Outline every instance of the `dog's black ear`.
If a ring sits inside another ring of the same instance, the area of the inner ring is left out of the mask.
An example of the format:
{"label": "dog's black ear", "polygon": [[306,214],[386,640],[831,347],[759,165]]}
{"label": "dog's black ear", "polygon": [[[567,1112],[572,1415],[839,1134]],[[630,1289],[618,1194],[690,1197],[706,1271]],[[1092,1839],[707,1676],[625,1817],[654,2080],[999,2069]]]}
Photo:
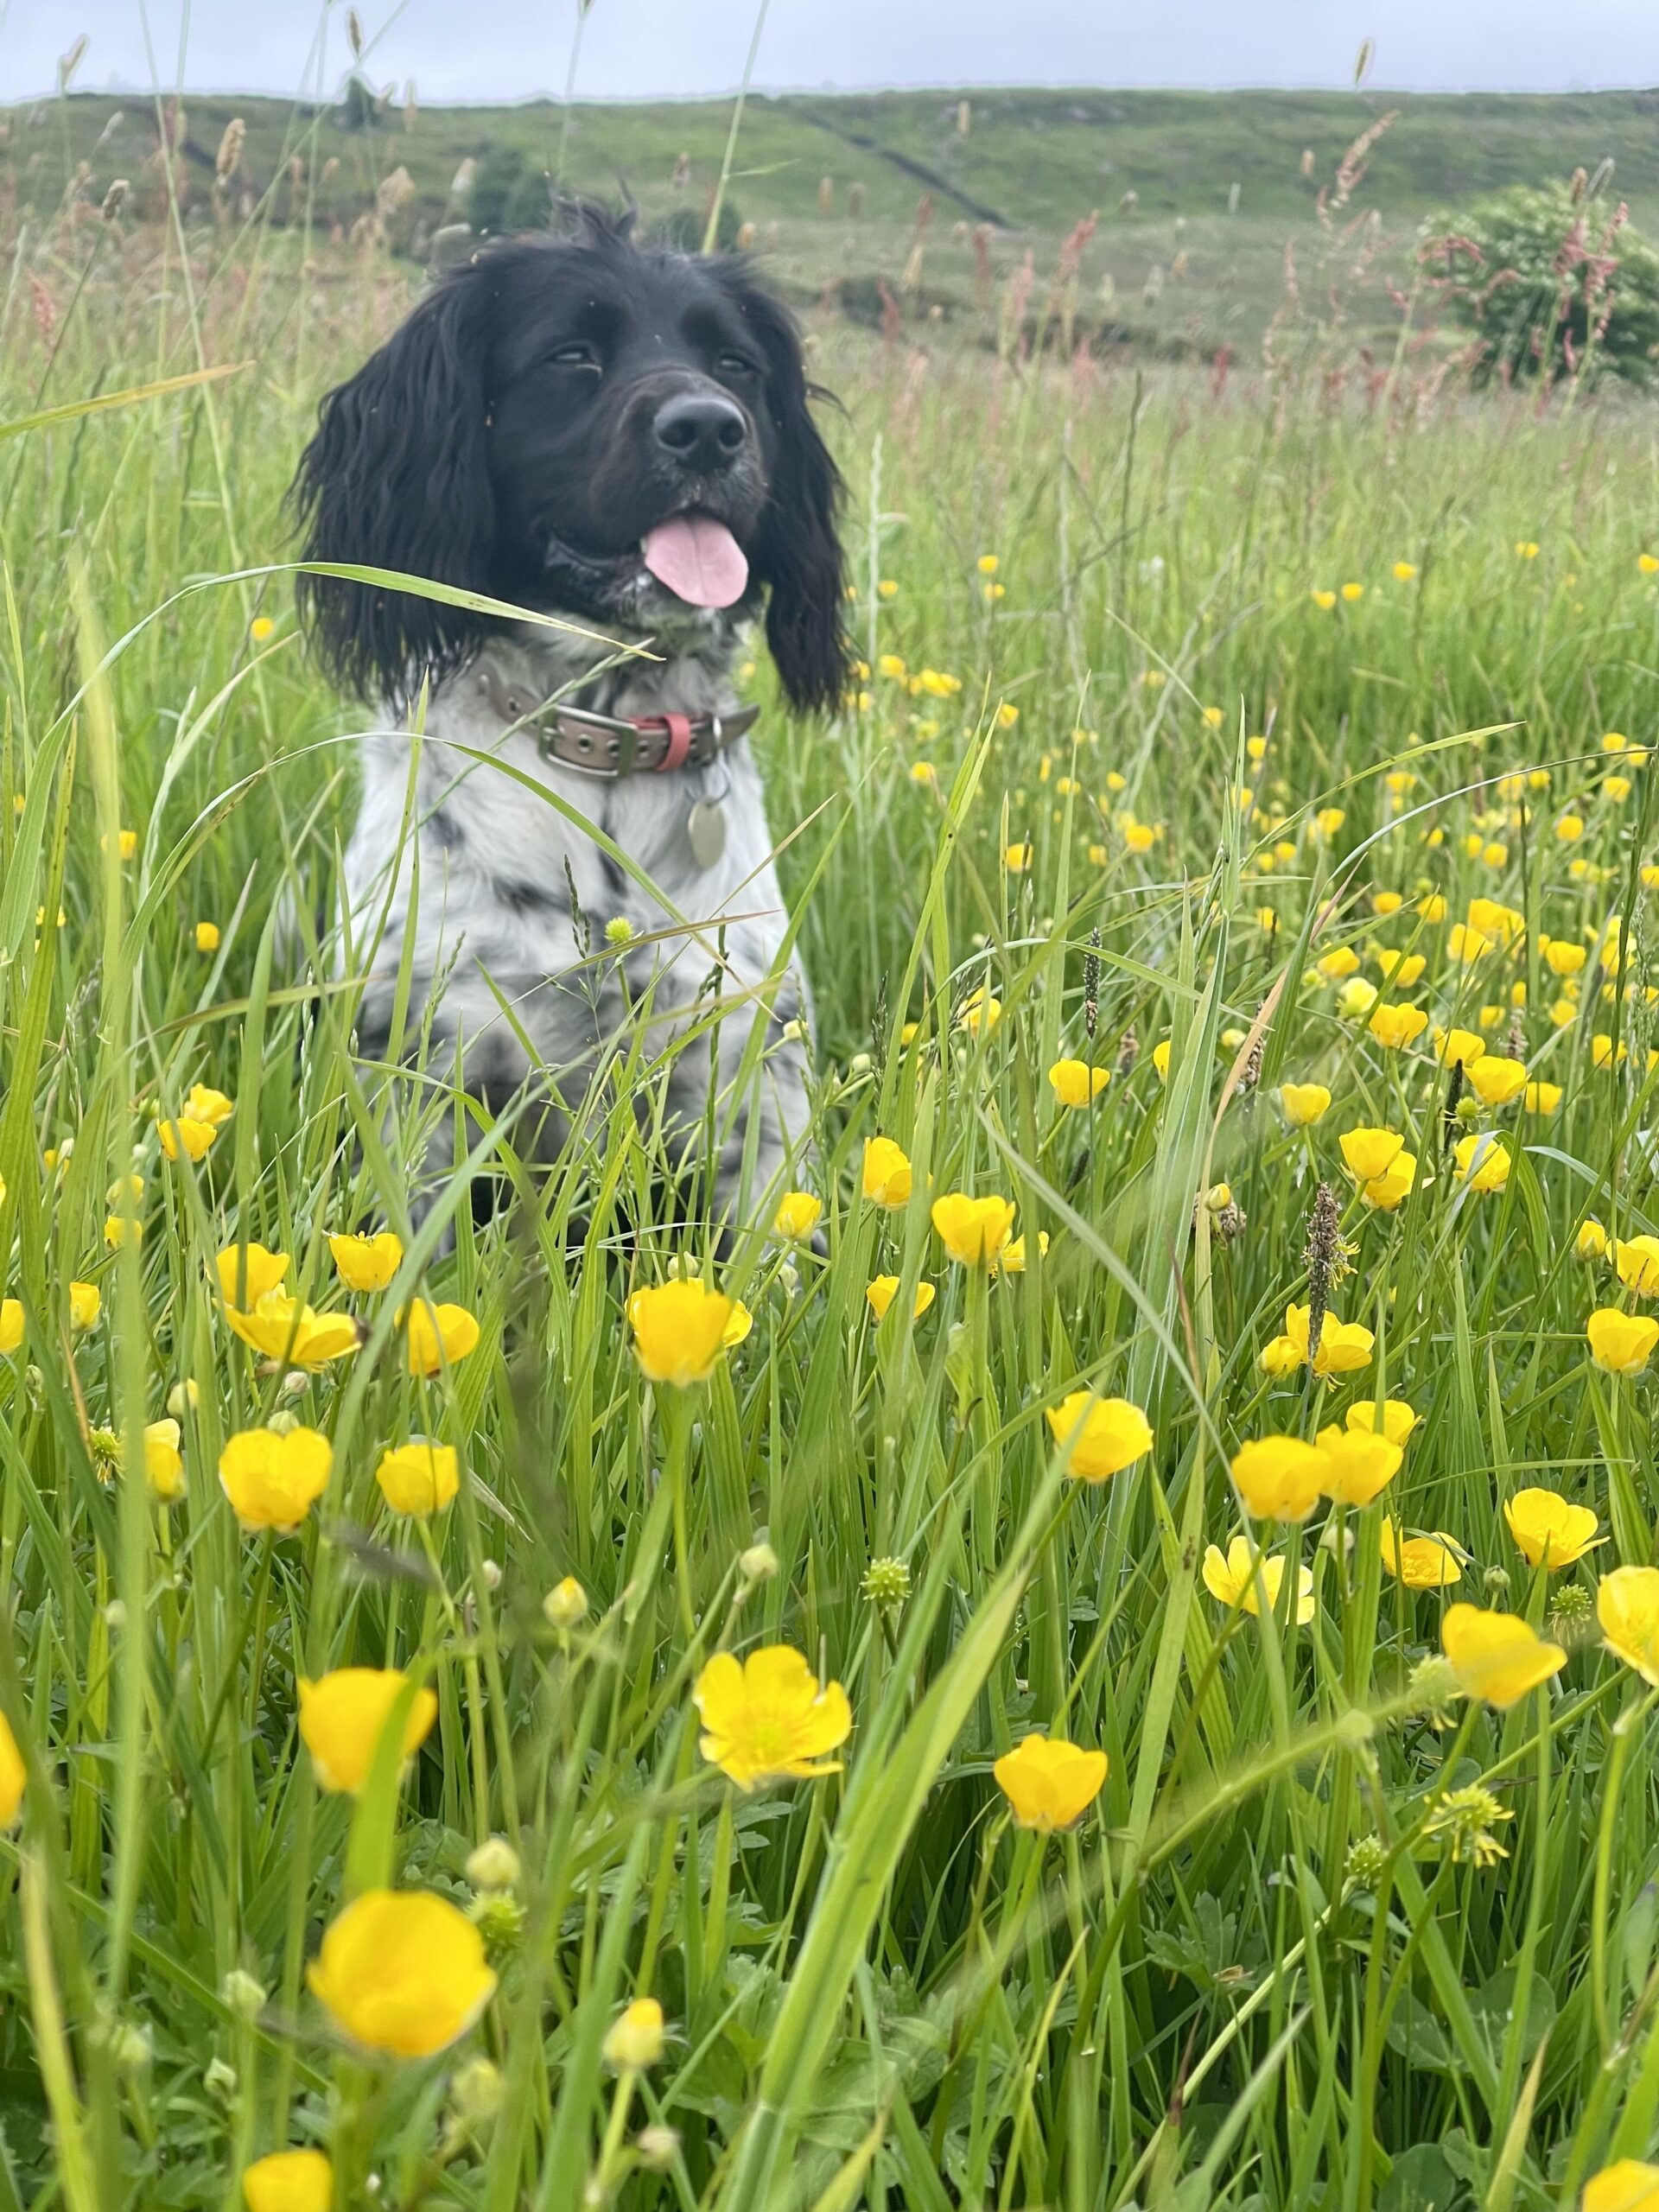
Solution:
{"label": "dog's black ear", "polygon": [[[304,558],[395,570],[477,591],[488,589],[495,523],[486,448],[487,401],[485,382],[489,289],[468,266],[442,282],[353,378],[329,392],[320,407],[319,427],[301,460],[289,497],[304,528]],[[477,618],[434,601],[344,580],[306,575],[297,584],[302,613],[321,658],[340,681],[368,697],[401,697],[456,664],[477,631]]]}
{"label": "dog's black ear", "polygon": [[842,478],[811,415],[810,402],[828,396],[809,383],[804,374],[799,334],[788,311],[741,273],[737,279],[736,302],[767,359],[769,401],[779,442],[772,485],[756,547],[755,570],[770,589],[766,626],[767,640],[785,693],[794,706],[807,710],[830,708],[843,695],[849,678],[849,652],[844,627],[844,564],[837,524],[843,492]]}

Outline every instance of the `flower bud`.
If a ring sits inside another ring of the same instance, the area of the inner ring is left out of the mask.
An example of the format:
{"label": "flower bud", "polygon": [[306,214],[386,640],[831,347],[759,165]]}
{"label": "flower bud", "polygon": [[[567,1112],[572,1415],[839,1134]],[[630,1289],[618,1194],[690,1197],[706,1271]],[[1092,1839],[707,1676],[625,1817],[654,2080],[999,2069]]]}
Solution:
{"label": "flower bud", "polygon": [[290,1409],[278,1409],[271,1414],[266,1424],[269,1430],[276,1434],[284,1436],[293,1433],[302,1426],[298,1415]]}
{"label": "flower bud", "polygon": [[200,1403],[200,1389],[194,1379],[186,1378],[175,1385],[168,1394],[166,1402],[166,1412],[175,1420],[183,1421],[188,1411],[194,1411]]}
{"label": "flower bud", "polygon": [[505,2097],[505,2082],[498,2067],[481,2054],[469,2061],[456,2072],[451,2085],[453,2105],[458,2117],[474,2126],[493,2119],[499,2111]]}
{"label": "flower bud", "polygon": [[618,2070],[644,2070],[655,2065],[661,2057],[664,2040],[663,2012],[658,2001],[645,1997],[629,2003],[613,2024],[604,2039],[603,2054],[607,2063]]}
{"label": "flower bud", "polygon": [[512,1890],[521,1879],[522,1868],[518,1855],[505,1838],[493,1836],[475,1848],[466,1861],[466,1878],[477,1891]]}
{"label": "flower bud", "polygon": [[671,2168],[679,2148],[680,2139],[679,2133],[669,2126],[658,2124],[643,2128],[635,2139],[635,2150],[642,2165],[649,2171],[665,2171]]}
{"label": "flower bud", "polygon": [[543,1612],[549,1624],[556,1629],[566,1630],[574,1626],[584,1618],[588,1610],[589,1601],[586,1591],[574,1576],[567,1576],[543,1598]]}
{"label": "flower bud", "polygon": [[202,2077],[204,2088],[212,2094],[227,2099],[234,2096],[238,2085],[238,2075],[235,2069],[216,2056],[208,2063]]}
{"label": "flower bud", "polygon": [[503,1578],[503,1571],[499,1562],[487,1557],[482,1561],[480,1568],[480,1578],[486,1589],[493,1592],[500,1587]]}
{"label": "flower bud", "polygon": [[268,1991],[256,1978],[241,1968],[233,1968],[226,1974],[221,1984],[220,1993],[226,2004],[245,2019],[251,2020],[257,2017],[267,2001]]}
{"label": "flower bud", "polygon": [[110,2063],[118,2070],[130,2073],[142,2072],[150,2065],[153,2054],[149,2035],[140,2025],[128,2022],[120,2022],[111,2028],[107,2046]]}
{"label": "flower bud", "polygon": [[769,1579],[778,1574],[779,1564],[777,1555],[769,1543],[761,1539],[740,1554],[738,1562],[739,1571],[746,1581],[755,1582]]}

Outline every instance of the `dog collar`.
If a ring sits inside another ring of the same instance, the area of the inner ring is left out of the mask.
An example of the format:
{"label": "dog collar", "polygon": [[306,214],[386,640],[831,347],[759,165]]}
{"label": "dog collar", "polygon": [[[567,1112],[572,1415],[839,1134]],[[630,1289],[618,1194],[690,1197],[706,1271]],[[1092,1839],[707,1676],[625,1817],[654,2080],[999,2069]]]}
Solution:
{"label": "dog collar", "polygon": [[510,683],[493,663],[482,658],[473,664],[470,677],[503,721],[533,731],[543,760],[609,780],[639,772],[665,773],[711,761],[753,728],[760,710],[752,704],[724,715],[709,713],[623,718],[563,704],[538,702],[530,691]]}

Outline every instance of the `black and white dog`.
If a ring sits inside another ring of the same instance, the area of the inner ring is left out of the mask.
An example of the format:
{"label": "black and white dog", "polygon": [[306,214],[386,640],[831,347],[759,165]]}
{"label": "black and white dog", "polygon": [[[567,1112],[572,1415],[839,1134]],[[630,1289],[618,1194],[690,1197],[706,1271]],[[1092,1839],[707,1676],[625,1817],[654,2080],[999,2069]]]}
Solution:
{"label": "black and white dog", "polygon": [[[838,473],[812,420],[798,329],[741,261],[652,251],[634,242],[631,217],[574,209],[566,235],[492,244],[440,280],[355,377],[327,395],[295,481],[307,559],[403,572],[563,618],[578,627],[548,629],[334,577],[302,577],[302,613],[328,668],[380,709],[380,727],[361,739],[362,803],[346,856],[346,940],[365,988],[358,1039],[365,1059],[385,1058],[406,941],[413,980],[410,1034],[428,1010],[435,1047],[460,1048],[467,1090],[490,1108],[546,1090],[542,1150],[559,1144],[599,1056],[645,1005],[652,1048],[706,1015],[716,968],[724,1018],[672,1058],[666,1104],[682,1130],[715,1129],[712,1211],[733,1221],[785,1177],[806,1125],[804,988],[791,964],[761,788],[732,676],[747,627],[760,617],[785,698],[802,711],[832,705],[847,682]],[[595,938],[644,940],[612,958],[580,962],[570,886]],[[410,805],[414,704],[429,685]],[[635,862],[647,889],[582,823]]]}

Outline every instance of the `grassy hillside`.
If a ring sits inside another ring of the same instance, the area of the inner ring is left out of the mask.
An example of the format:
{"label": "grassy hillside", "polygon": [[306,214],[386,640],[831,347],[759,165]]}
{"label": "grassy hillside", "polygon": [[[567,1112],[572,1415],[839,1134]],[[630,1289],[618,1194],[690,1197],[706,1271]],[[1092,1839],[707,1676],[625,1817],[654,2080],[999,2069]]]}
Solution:
{"label": "grassy hillside", "polygon": [[[1405,270],[1415,227],[1426,213],[1507,184],[1614,163],[1612,194],[1628,199],[1638,224],[1659,222],[1659,92],[1402,98],[1316,92],[1205,93],[1006,90],[973,94],[965,121],[951,92],[759,98],[748,104],[730,196],[785,285],[804,299],[837,283],[866,314],[910,265],[912,311],[953,320],[976,303],[975,257],[961,226],[989,223],[991,270],[1003,279],[1031,249],[1040,272],[1078,219],[1101,213],[1080,272],[1089,298],[1108,297],[1136,337],[1201,348],[1259,332],[1279,294],[1286,237],[1312,233],[1317,200],[1353,140],[1399,110],[1375,144],[1347,214],[1376,211],[1383,224],[1359,313],[1388,320],[1385,278]],[[346,236],[400,167],[414,189],[397,217],[397,242],[418,247],[456,207],[451,188],[462,162],[516,149],[530,168],[602,194],[626,188],[651,218],[703,209],[718,174],[730,118],[729,102],[503,106],[388,109],[372,125],[347,129],[343,112],[253,98],[189,98],[181,140],[181,173],[197,220],[213,205],[213,157],[232,115],[247,125],[236,189],[222,213],[264,205],[283,223],[305,217]],[[10,111],[0,153],[0,195],[43,219],[84,163],[83,196],[96,201],[114,176],[131,181],[139,207],[162,208],[155,110],[143,101],[74,95]],[[919,269],[912,260],[922,198],[932,201]],[[305,168],[296,184],[286,167],[297,154]]]}

